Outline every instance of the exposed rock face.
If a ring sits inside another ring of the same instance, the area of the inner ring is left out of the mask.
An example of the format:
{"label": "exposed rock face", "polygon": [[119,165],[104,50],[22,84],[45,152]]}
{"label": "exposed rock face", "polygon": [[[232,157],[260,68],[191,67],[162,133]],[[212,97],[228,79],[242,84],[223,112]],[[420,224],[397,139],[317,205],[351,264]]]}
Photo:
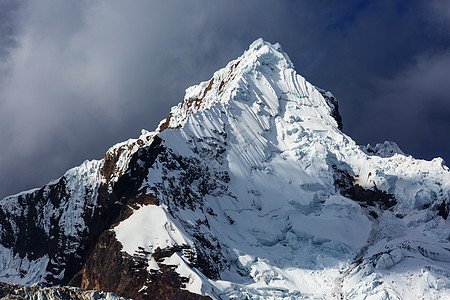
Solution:
{"label": "exposed rock face", "polygon": [[[184,285],[187,279],[182,277],[174,271],[174,267],[161,264],[161,268],[159,272],[148,272],[148,268],[147,257],[151,254],[144,251],[131,256],[126,253],[122,252],[122,246],[116,239],[112,231],[105,231],[100,238],[94,250],[83,268],[70,284],[80,286],[84,289],[94,290],[111,291],[124,296],[135,299],[211,299],[208,297],[194,294],[181,289]],[[164,257],[160,256],[155,259],[160,260]],[[159,254],[152,254],[156,256]]]}
{"label": "exposed rock face", "polygon": [[[0,201],[0,281],[24,284],[66,285],[109,292],[135,299],[265,299],[389,297],[414,298],[418,295],[433,295],[436,299],[446,294],[450,285],[448,226],[450,195],[450,172],[440,158],[427,162],[407,156],[392,142],[365,147],[359,146],[341,131],[342,123],[337,102],[332,93],[316,88],[296,73],[290,60],[278,44],[273,45],[258,39],[243,55],[215,73],[211,79],[187,89],[185,98],[159,125],[155,132],[143,131],[141,137],[113,146],[101,161],[88,161],[42,188],[8,197]],[[84,297],[83,292],[75,288],[46,289],[47,297]],[[3,292],[16,295],[25,289],[27,297],[40,290],[3,285]]]}
{"label": "exposed rock face", "polygon": [[443,200],[439,206],[437,208],[438,210],[438,214],[441,216],[446,220],[448,217],[450,210],[450,203],[447,201]]}
{"label": "exposed rock face", "polygon": [[342,118],[339,112],[339,108],[337,99],[334,96],[331,92],[318,88],[318,90],[322,95],[331,109],[331,115],[336,121],[338,125],[338,129],[343,130],[343,127]]}
{"label": "exposed rock face", "polygon": [[380,190],[375,186],[369,189],[367,189],[356,183],[354,177],[342,170],[340,170],[333,164],[334,174],[334,184],[339,190],[342,195],[351,199],[355,200],[363,206],[376,206],[385,209],[391,208],[397,204],[394,195],[388,193]]}

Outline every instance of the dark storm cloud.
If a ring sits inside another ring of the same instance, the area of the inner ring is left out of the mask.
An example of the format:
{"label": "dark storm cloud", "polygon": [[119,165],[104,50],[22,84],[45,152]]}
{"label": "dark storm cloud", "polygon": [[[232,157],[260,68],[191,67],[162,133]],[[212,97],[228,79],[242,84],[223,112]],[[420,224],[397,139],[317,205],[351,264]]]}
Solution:
{"label": "dark storm cloud", "polygon": [[182,98],[186,87],[209,78],[213,72],[241,54],[254,39],[261,37],[271,42],[280,42],[296,66],[298,71],[314,84],[330,90],[340,99],[345,131],[361,143],[382,141],[386,139],[398,140],[404,151],[421,157],[448,156],[449,143],[444,141],[450,127],[448,81],[448,30],[449,18],[447,1],[249,1],[232,1],[220,3],[209,1],[55,1],[1,2],[0,19],[1,48],[0,101],[0,197],[45,183],[86,159],[100,158],[111,144],[139,135],[140,128],[152,130]]}
{"label": "dark storm cloud", "polygon": [[433,0],[426,2],[426,9],[430,11],[429,12],[431,15],[430,21],[436,24],[433,25],[441,25],[440,29],[444,32],[442,33],[449,35],[450,31],[449,32],[448,27],[450,24],[450,5],[448,1],[446,0]]}
{"label": "dark storm cloud", "polygon": [[[376,49],[388,50],[392,49],[388,53],[391,59],[374,59],[375,63],[385,62],[384,65],[389,65],[386,70],[381,69],[377,76],[367,76],[369,87],[365,90],[371,92],[364,101],[359,101],[364,108],[358,112],[353,125],[355,129],[353,136],[360,142],[373,142],[387,139],[396,141],[404,151],[420,158],[431,159],[441,155],[448,163],[450,159],[450,140],[446,137],[450,130],[450,35],[448,29],[450,22],[450,2],[437,0],[424,2],[414,8],[408,8],[407,12],[413,12],[414,18],[407,16],[407,20],[400,20],[407,31],[402,34],[394,31],[402,26],[393,26],[393,39],[389,41],[389,47],[383,44]],[[386,39],[377,39],[377,41],[386,41]],[[371,68],[376,74],[377,68]],[[407,21],[410,25],[404,26]],[[363,125],[357,129],[358,124]]]}
{"label": "dark storm cloud", "polygon": [[450,67],[450,52],[418,56],[413,64],[389,80],[379,80],[376,84],[379,91],[371,101],[369,108],[378,111],[376,115],[367,112],[364,114],[369,125],[365,126],[365,133],[370,136],[378,136],[383,135],[387,138],[396,141],[405,149],[413,149],[419,157],[430,159],[438,155],[449,161],[450,142],[447,137],[450,129],[450,95],[449,73]]}

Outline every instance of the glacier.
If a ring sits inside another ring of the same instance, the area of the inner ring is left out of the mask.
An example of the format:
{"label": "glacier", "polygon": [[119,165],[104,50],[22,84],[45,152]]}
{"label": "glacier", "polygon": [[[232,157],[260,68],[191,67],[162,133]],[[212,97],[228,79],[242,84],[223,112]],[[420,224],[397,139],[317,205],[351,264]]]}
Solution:
{"label": "glacier", "polygon": [[[244,54],[213,74],[211,79],[187,89],[184,99],[153,132],[143,130],[141,136],[113,146],[102,160],[87,161],[41,189],[10,196],[0,201],[0,231],[11,231],[10,237],[3,233],[0,240],[0,281],[30,285],[34,283],[68,284],[71,278],[80,277],[81,287],[101,289],[103,285],[89,277],[89,266],[101,266],[92,248],[106,233],[118,242],[121,255],[141,264],[140,269],[147,279],[140,281],[136,293],[140,298],[151,297],[152,286],[163,273],[178,274],[181,279],[178,288],[214,299],[443,299],[450,296],[450,224],[448,218],[450,198],[450,171],[442,159],[420,160],[406,154],[393,142],[364,146],[359,145],[343,132],[336,99],[331,92],[315,87],[298,74],[288,56],[279,45],[257,39]],[[17,250],[22,230],[20,225],[27,214],[31,214],[36,227],[52,239],[52,229],[57,225],[60,250],[37,255],[32,246]],[[115,215],[95,231],[93,226],[106,214]],[[35,199],[38,210],[29,213],[25,199]],[[59,183],[62,196],[49,197]],[[65,266],[73,261],[80,266],[67,272]]]}

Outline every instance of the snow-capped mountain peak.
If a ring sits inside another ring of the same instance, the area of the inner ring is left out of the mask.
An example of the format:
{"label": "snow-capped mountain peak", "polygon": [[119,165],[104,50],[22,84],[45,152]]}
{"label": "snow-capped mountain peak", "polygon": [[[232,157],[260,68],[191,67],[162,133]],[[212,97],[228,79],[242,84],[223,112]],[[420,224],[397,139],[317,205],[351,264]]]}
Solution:
{"label": "snow-capped mountain peak", "polygon": [[87,289],[110,290],[119,295],[141,299],[167,295],[180,298],[244,299],[349,298],[414,298],[421,295],[437,298],[447,295],[450,282],[449,227],[450,172],[439,158],[429,162],[406,156],[393,141],[366,147],[359,146],[343,132],[337,101],[331,93],[316,87],[297,74],[292,63],[279,44],[273,45],[258,38],[243,55],[215,73],[211,79],[189,88],[183,101],[174,107],[154,132],[143,131],[140,137],[112,146],[101,161],[86,162],[44,188],[5,198],[0,204],[1,243],[0,279],[20,283],[72,284]]}
{"label": "snow-capped mountain peak", "polygon": [[[328,119],[332,123],[337,122],[329,119],[330,111],[336,108],[323,98],[330,99],[335,97],[330,93],[316,88],[295,72],[294,67],[287,54],[283,52],[279,44],[273,45],[259,38],[250,45],[249,49],[240,57],[232,61],[225,67],[214,73],[213,77],[209,80],[188,88],[183,101],[177,106],[173,107],[167,119],[161,122],[159,128],[177,128],[183,125],[189,115],[199,110],[209,109],[214,105],[220,103],[225,107],[233,101],[247,101],[256,99],[259,104],[263,103],[269,105],[272,113],[276,113],[279,101],[288,101],[292,99],[303,98],[299,105],[309,106],[315,109],[309,113],[310,117],[322,117]],[[258,93],[267,96],[259,98]]]}

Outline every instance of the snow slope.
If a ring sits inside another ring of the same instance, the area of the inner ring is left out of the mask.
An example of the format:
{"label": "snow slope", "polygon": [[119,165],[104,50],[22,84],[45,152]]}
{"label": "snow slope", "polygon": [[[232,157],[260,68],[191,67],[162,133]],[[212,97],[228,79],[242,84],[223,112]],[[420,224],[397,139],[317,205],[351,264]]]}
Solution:
{"label": "snow slope", "polygon": [[[113,146],[102,161],[87,162],[64,175],[68,197],[58,219],[64,236],[74,236],[73,249],[77,252],[83,239],[82,231],[90,229],[84,213],[86,207],[103,207],[108,204],[104,195],[114,195],[122,177],[135,178],[136,170],[145,170],[130,198],[149,197],[158,201],[130,206],[131,215],[110,227],[126,255],[144,257],[147,274],[163,274],[169,265],[183,280],[183,289],[215,299],[300,299],[304,298],[337,299],[443,299],[450,296],[450,226],[448,216],[450,197],[450,172],[440,157],[431,161],[417,160],[405,154],[392,142],[364,147],[358,145],[341,131],[342,126],[334,95],[312,85],[296,72],[292,63],[279,44],[274,45],[258,39],[241,56],[214,74],[211,79],[187,89],[185,98],[160,124],[155,132],[143,131],[141,137]],[[49,272],[47,255],[30,259],[44,267],[31,269],[21,275],[17,264],[30,265],[28,256],[19,256],[3,240],[0,249],[0,280],[28,284],[43,280]],[[20,204],[20,195],[1,200],[2,214],[26,214]],[[154,279],[148,279],[138,289],[144,292],[149,289]],[[117,205],[127,206],[124,197],[112,201]],[[159,150],[146,156],[150,148]],[[42,228],[48,228],[43,218]],[[83,195],[89,190],[91,197]]]}

